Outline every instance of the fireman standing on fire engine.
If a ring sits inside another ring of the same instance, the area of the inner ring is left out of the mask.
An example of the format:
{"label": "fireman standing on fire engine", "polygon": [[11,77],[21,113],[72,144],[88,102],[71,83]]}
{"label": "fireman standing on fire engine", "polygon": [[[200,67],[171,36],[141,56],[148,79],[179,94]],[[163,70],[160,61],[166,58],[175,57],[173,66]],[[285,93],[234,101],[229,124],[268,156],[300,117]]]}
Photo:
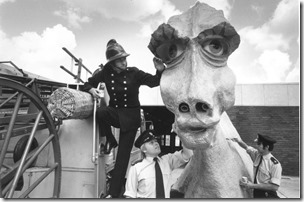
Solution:
{"label": "fireman standing on fire engine", "polygon": [[99,90],[96,88],[99,82],[104,82],[106,86],[110,99],[109,102],[109,106],[100,108],[97,109],[96,115],[100,130],[100,136],[106,136],[105,154],[110,153],[111,149],[118,146],[117,142],[111,131],[111,126],[118,128],[120,128],[119,145],[115,165],[111,181],[109,193],[111,197],[116,198],[120,197],[125,180],[125,176],[130,156],[137,130],[140,126],[141,120],[140,114],[139,89],[140,85],[146,85],[150,87],[154,87],[159,86],[161,75],[165,67],[161,60],[157,58],[153,58],[154,65],[157,70],[155,76],[144,72],[135,67],[128,67],[126,57],[130,55],[124,51],[122,46],[112,39],[107,44],[106,54],[107,62],[102,70],[87,80],[89,81],[84,84],[84,90],[90,92],[94,97],[99,98]]}

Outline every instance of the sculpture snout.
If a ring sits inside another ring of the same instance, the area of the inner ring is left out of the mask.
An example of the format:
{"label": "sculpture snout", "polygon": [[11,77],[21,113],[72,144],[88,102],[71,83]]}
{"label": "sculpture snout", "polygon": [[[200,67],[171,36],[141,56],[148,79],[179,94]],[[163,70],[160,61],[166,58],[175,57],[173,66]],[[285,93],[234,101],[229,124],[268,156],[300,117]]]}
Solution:
{"label": "sculpture snout", "polygon": [[178,125],[182,126],[183,125],[192,128],[190,127],[196,128],[197,126],[204,127],[209,127],[213,126],[219,122],[219,120],[220,116],[214,113],[214,109],[210,103],[202,100],[193,100],[191,101],[187,99],[179,103],[177,113],[175,113],[177,116],[178,121]]}
{"label": "sculpture snout", "polygon": [[[193,109],[196,111],[194,112],[201,113],[205,113],[207,114],[211,112],[212,110],[210,104],[207,103],[202,101],[200,101],[195,103]],[[188,103],[184,102],[183,102],[181,103],[180,103],[178,108],[180,113],[186,113],[190,112],[190,107]]]}

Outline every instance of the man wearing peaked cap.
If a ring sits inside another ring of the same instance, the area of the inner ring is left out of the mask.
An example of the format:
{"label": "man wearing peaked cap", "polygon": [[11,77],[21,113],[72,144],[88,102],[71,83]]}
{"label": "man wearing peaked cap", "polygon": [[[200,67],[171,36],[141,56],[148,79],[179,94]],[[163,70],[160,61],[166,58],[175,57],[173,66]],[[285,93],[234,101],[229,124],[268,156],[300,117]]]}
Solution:
{"label": "man wearing peaked cap", "polygon": [[[192,155],[192,151],[184,147],[182,150],[167,154],[160,157],[158,155],[160,154],[161,150],[159,143],[157,141],[157,137],[153,130],[146,130],[137,138],[134,145],[140,149],[144,157],[142,160],[134,164],[130,167],[127,179],[124,196],[127,198],[169,198],[171,186],[169,178],[172,171],[175,169],[185,165],[189,160]],[[156,172],[156,164],[158,164],[161,171],[163,190],[164,195],[161,197],[158,196],[158,190],[159,184],[157,182],[159,179]]]}
{"label": "man wearing peaked cap", "polygon": [[135,147],[140,148],[141,146],[141,145],[154,139],[159,139],[154,135],[154,131],[152,130],[147,130],[143,132],[136,140],[134,144]]}
{"label": "man wearing peaked cap", "polygon": [[258,133],[258,139],[257,137],[256,141],[264,142],[266,144],[270,145],[276,143],[276,140],[271,137],[266,135],[262,135]]}
{"label": "man wearing peaked cap", "polygon": [[[102,91],[96,88],[99,83],[104,83],[109,96],[109,105],[104,107],[99,107],[96,112],[96,116],[99,127],[99,135],[106,138],[106,143],[104,148],[104,154],[109,154],[113,148],[118,147],[115,165],[112,176],[109,193],[112,198],[120,198],[122,190],[131,152],[137,131],[141,123],[139,95],[139,90],[140,86],[145,85],[151,88],[159,86],[161,75],[165,68],[165,66],[161,60],[157,58],[153,58],[153,61],[156,71],[155,75],[147,73],[135,67],[128,67],[127,58],[130,54],[126,53],[124,49],[114,38],[108,41],[106,48],[106,57],[107,61],[101,70],[87,80],[89,81],[84,84],[83,90],[91,93],[94,98],[101,98]],[[111,127],[120,128],[119,142],[117,142],[112,132]]]}
{"label": "man wearing peaked cap", "polygon": [[269,136],[258,133],[257,137],[254,141],[256,144],[256,148],[249,146],[239,138],[234,139],[239,145],[245,149],[250,156],[253,161],[254,167],[254,182],[249,182],[251,181],[245,182],[241,181],[240,184],[242,186],[249,189],[253,189],[254,198],[279,198],[276,191],[277,191],[280,185],[282,173],[282,168],[280,163],[271,153],[274,147],[276,140]]}

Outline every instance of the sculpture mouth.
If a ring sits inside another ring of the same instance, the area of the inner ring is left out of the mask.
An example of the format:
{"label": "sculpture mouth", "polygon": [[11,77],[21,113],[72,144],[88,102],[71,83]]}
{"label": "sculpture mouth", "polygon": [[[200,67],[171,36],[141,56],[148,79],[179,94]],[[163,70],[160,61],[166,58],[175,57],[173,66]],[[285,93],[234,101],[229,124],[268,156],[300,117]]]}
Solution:
{"label": "sculpture mouth", "polygon": [[184,130],[185,132],[196,133],[201,133],[206,132],[207,128],[203,127],[190,127]]}
{"label": "sculpture mouth", "polygon": [[212,145],[214,133],[214,126],[207,127],[199,126],[194,126],[188,127],[190,126],[186,127],[180,127],[182,128],[177,127],[177,133],[180,138],[187,148],[192,149],[201,148],[206,148]]}

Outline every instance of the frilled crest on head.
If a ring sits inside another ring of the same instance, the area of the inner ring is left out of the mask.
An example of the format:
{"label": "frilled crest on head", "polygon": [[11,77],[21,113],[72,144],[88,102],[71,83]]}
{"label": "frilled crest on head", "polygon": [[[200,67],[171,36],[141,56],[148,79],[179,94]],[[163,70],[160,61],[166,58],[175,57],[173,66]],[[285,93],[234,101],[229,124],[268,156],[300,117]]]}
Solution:
{"label": "frilled crest on head", "polygon": [[[220,40],[225,41],[225,44],[227,44],[227,48],[226,52],[225,59],[227,59],[229,55],[237,49],[240,43],[240,37],[232,25],[226,20],[224,16],[223,11],[214,9],[208,5],[203,3],[198,2],[187,11],[179,15],[173,16],[169,19],[167,23],[161,24],[154,32],[151,36],[151,39],[148,47],[153,54],[157,57],[161,58],[165,62],[168,58],[179,54],[174,54],[175,49],[182,51],[186,48],[189,41],[193,41],[198,42],[204,44],[212,39]],[[164,49],[165,44],[171,44],[168,49]]]}

